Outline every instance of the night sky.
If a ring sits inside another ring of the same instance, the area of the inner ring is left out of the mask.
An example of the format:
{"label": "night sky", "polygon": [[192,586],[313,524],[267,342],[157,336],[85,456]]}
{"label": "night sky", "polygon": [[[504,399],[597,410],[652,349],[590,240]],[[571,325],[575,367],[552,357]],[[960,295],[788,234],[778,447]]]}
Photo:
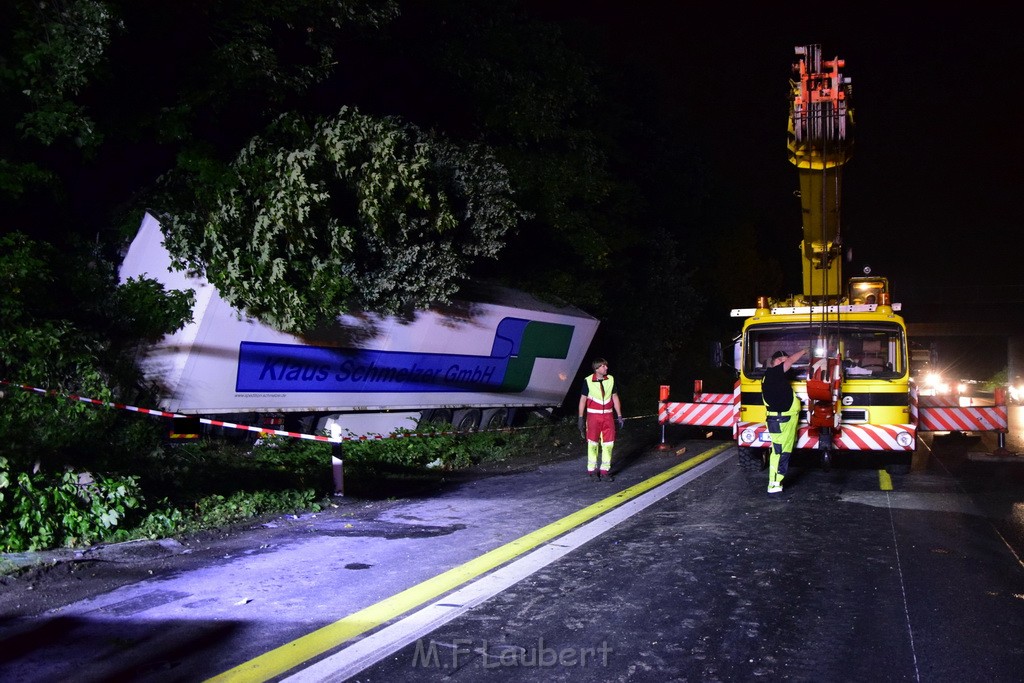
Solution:
{"label": "night sky", "polygon": [[[680,10],[657,10],[632,20],[608,11],[602,16],[611,38],[625,42],[619,49],[644,56],[689,94],[684,98],[721,182],[733,185],[754,210],[761,206],[783,249],[794,248],[800,239],[799,207],[792,195],[797,173],[785,157],[788,79],[796,45],[820,43],[826,56],[837,55],[846,60],[845,76],[852,77],[856,148],[844,172],[843,235],[855,251],[848,275],[866,265],[891,278],[896,292],[923,304],[941,300],[946,289],[970,282],[1005,302],[1024,303],[1024,280],[1015,271],[1020,214],[1017,197],[1024,182],[1024,145],[1020,106],[1024,98],[1018,76],[1024,52],[1017,22],[997,13],[963,15],[958,13],[867,11],[845,2],[831,9],[782,9],[734,12],[730,19],[694,16]],[[704,93],[694,110],[692,92]]]}
{"label": "night sky", "polygon": [[[627,60],[643,61],[675,86],[686,117],[709,155],[716,185],[735,188],[735,201],[757,219],[759,240],[777,256],[798,288],[801,231],[798,201],[792,196],[798,178],[786,155],[788,84],[796,45],[820,43],[827,58],[838,55],[846,60],[845,75],[852,78],[856,149],[844,170],[842,234],[853,255],[843,274],[848,278],[870,265],[874,274],[887,276],[907,322],[960,321],[964,326],[989,320],[1024,325],[1024,281],[1018,268],[1021,260],[1019,194],[1024,181],[1020,70],[1024,54],[1018,23],[1004,10],[983,10],[972,4],[970,12],[935,9],[864,9],[853,3],[760,4],[755,11],[731,7],[714,12],[652,7],[626,16],[621,4],[587,2],[575,17],[603,30],[610,50]],[[1005,363],[1005,338],[966,339],[967,347],[946,341],[950,357],[970,372],[986,373]],[[563,19],[573,14],[560,4]]]}

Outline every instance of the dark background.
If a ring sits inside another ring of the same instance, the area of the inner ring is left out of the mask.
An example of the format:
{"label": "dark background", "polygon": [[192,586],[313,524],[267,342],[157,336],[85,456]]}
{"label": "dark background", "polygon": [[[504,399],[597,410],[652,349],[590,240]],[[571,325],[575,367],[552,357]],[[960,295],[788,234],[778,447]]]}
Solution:
{"label": "dark background", "polygon": [[[698,269],[694,287],[705,299],[699,327],[725,339],[740,326],[727,316],[730,308],[753,306],[753,292],[775,295],[799,291],[801,230],[796,171],[787,161],[786,124],[794,46],[820,42],[825,55],[846,59],[844,74],[853,81],[855,151],[844,172],[842,235],[852,254],[844,275],[858,275],[866,266],[887,277],[908,323],[942,323],[974,334],[960,339],[942,338],[940,356],[957,362],[956,374],[984,378],[1006,366],[1006,341],[1024,316],[1024,284],[1017,272],[1017,195],[1023,179],[1017,68],[1024,54],[1017,21],[1007,10],[979,7],[939,10],[927,4],[880,8],[852,4],[780,5],[733,3],[713,9],[645,2],[629,5],[603,0],[524,1],[520,5],[536,18],[559,23],[564,41],[591,59],[602,92],[603,134],[616,140],[610,170],[619,183],[631,183],[650,214],[634,220],[640,224],[663,223],[686,247],[685,268]],[[423,78],[419,57],[456,34],[429,34],[416,19],[438,9],[420,2],[402,2],[402,16],[390,30],[394,43],[368,41],[349,53],[340,50],[344,88],[332,83],[334,101],[322,103],[327,111],[342,101],[356,103],[375,114],[396,114],[425,127],[439,121],[453,135],[474,106],[473,94]],[[153,111],[189,69],[187,36],[203,36],[201,7],[169,14],[178,25],[156,25],[138,19],[155,13],[157,5],[121,5],[134,32],[111,48],[112,63],[134,65],[133,87],[124,89],[124,79],[98,80],[90,104],[117,104],[128,121],[135,111]],[[110,144],[95,163],[72,163],[64,176],[71,209],[87,236],[109,220],[109,210],[173,164],[176,147],[126,138],[120,147]],[[209,120],[207,141],[231,153],[252,134],[249,109],[241,106]],[[57,240],[56,224],[37,219],[43,202],[26,202],[27,213],[12,213],[6,224]],[[526,232],[504,259],[519,271],[519,259],[546,251]],[[781,268],[781,291],[760,291],[756,285],[732,291],[722,283],[743,280],[770,282]],[[592,310],[607,330],[624,319],[620,311]],[[681,363],[680,373],[702,372],[695,358]],[[657,270],[661,264],[641,261],[641,267]],[[641,294],[638,303],[662,305]],[[636,321],[620,337],[635,335]],[[367,44],[380,49],[368,60]]]}
{"label": "dark background", "polygon": [[879,8],[850,3],[745,7],[738,3],[714,11],[642,6],[628,11],[613,3],[559,3],[548,11],[566,21],[581,21],[604,30],[610,64],[640,61],[663,81],[665,101],[651,101],[651,107],[679,108],[681,123],[706,154],[715,190],[730,201],[721,209],[755,225],[760,250],[780,259],[790,292],[800,289],[800,222],[795,169],[787,162],[785,141],[789,78],[796,45],[821,43],[824,55],[846,59],[845,75],[852,79],[856,148],[844,171],[842,234],[853,255],[843,274],[858,275],[866,265],[876,274],[887,276],[908,323],[939,322],[968,336],[918,339],[940,346],[940,362],[964,377],[986,378],[1006,366],[1007,330],[1018,330],[1024,305],[1024,284],[1018,270],[1019,191],[1024,179],[1019,113],[1022,97],[1014,72],[1024,54],[1024,45],[1007,10],[974,6],[943,10],[928,5]]}

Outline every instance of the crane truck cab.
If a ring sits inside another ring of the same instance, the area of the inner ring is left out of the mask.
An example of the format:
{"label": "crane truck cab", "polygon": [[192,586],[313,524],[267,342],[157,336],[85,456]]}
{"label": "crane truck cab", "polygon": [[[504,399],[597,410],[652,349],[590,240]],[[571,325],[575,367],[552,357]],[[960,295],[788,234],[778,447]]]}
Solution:
{"label": "crane truck cab", "polygon": [[[885,451],[890,469],[901,470],[909,468],[911,455],[916,446],[916,432],[911,413],[909,362],[905,321],[896,312],[900,305],[843,303],[837,305],[775,306],[733,310],[733,316],[745,317],[739,344],[738,414],[735,431],[741,458],[759,462],[771,442],[765,424],[766,415],[760,387],[770,358],[778,350],[788,354],[804,347],[812,352],[792,366],[791,375],[793,386],[804,407],[801,413],[796,449],[817,449],[827,466],[838,451],[848,456],[857,451]],[[817,317],[821,324],[808,324]]]}

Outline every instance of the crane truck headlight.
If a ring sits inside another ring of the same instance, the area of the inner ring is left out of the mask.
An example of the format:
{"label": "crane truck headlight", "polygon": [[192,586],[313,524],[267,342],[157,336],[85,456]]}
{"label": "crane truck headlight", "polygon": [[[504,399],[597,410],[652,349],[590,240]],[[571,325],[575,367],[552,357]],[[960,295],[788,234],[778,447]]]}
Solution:
{"label": "crane truck headlight", "polygon": [[905,448],[910,448],[913,444],[914,440],[913,436],[909,433],[905,431],[900,431],[896,437],[896,441],[898,445]]}
{"label": "crane truck headlight", "polygon": [[748,444],[753,443],[756,439],[756,433],[755,429],[751,428],[745,428],[741,433],[740,437],[743,442]]}

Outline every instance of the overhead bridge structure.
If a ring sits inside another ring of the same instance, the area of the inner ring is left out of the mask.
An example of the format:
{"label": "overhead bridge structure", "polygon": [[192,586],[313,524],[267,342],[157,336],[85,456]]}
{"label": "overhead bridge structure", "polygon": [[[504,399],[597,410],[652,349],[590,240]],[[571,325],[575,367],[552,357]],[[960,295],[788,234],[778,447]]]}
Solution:
{"label": "overhead bridge structure", "polygon": [[1006,340],[1006,360],[1004,365],[1007,369],[1008,378],[1024,376],[1024,324],[1018,319],[992,319],[978,321],[938,322],[907,322],[908,338],[914,340],[928,339],[935,340],[958,338],[1001,338]]}

